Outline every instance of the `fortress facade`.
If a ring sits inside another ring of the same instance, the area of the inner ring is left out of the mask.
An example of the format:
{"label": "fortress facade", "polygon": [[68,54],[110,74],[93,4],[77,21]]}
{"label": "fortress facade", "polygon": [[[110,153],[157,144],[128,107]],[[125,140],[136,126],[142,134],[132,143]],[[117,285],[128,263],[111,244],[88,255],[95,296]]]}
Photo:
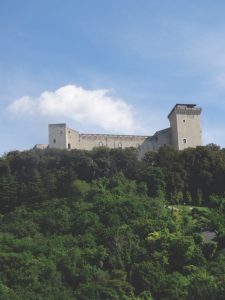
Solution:
{"label": "fortress facade", "polygon": [[[182,150],[189,147],[195,147],[202,144],[202,136],[200,119],[201,109],[194,104],[176,104],[169,114],[168,118],[170,122],[170,127],[156,132],[153,136],[129,135],[96,134],[84,134],[69,128],[64,124],[49,124],[49,141],[48,148],[67,149],[77,149],[90,150],[96,147],[122,148],[131,147],[136,147],[139,151],[139,157],[143,157],[146,152],[151,151],[157,151],[161,146],[166,145],[178,150]],[[37,145],[36,148],[41,148],[41,145]]]}

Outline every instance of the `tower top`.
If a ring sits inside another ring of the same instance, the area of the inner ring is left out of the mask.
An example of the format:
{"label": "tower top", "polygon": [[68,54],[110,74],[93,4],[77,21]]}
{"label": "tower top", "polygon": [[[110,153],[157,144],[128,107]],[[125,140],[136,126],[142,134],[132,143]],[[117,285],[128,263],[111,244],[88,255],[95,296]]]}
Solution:
{"label": "tower top", "polygon": [[185,113],[192,114],[200,114],[201,112],[201,108],[197,107],[196,104],[176,104],[171,111],[168,116],[169,119],[170,117],[171,116],[173,112],[181,113],[182,114],[187,114]]}

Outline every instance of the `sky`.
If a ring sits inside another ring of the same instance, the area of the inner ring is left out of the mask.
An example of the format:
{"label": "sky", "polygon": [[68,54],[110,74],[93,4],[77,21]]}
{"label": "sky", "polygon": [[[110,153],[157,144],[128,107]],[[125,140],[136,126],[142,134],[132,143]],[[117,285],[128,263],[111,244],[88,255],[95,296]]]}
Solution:
{"label": "sky", "polygon": [[36,143],[48,144],[48,123],[67,123],[68,127],[75,129],[83,133],[108,133],[153,135],[155,131],[169,127],[167,115],[176,103],[195,103],[203,109],[201,119],[204,145],[213,142],[225,148],[225,1],[191,0],[65,0],[0,0],[0,155],[9,151],[31,149]]}

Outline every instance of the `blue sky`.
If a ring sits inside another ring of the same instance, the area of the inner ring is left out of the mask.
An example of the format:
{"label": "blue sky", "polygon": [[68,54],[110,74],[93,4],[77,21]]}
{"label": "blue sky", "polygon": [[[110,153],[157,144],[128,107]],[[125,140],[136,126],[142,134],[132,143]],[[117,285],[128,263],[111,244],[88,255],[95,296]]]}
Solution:
{"label": "blue sky", "polygon": [[0,154],[16,149],[20,150],[32,148],[36,143],[48,143],[47,124],[57,122],[66,122],[69,126],[81,132],[116,133],[134,133],[152,135],[155,131],[169,126],[167,118],[168,113],[175,103],[195,103],[203,108],[202,118],[203,140],[205,144],[213,142],[225,147],[225,8],[225,1],[189,0],[153,0],[93,0],[37,0],[0,0],[0,133],[1,139]]}

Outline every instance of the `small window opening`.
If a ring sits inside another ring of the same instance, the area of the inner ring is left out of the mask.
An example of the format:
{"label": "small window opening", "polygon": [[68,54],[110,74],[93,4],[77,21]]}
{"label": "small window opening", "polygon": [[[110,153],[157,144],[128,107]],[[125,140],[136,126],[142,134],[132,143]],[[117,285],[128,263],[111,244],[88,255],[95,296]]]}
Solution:
{"label": "small window opening", "polygon": [[68,143],[68,149],[71,149],[71,145],[72,144]]}
{"label": "small window opening", "polygon": [[187,144],[187,139],[185,137],[183,140],[183,144]]}
{"label": "small window opening", "polygon": [[55,140],[54,138],[53,143],[56,143],[56,139]]}
{"label": "small window opening", "polygon": [[183,123],[187,122],[185,121],[187,120],[183,119]]}

